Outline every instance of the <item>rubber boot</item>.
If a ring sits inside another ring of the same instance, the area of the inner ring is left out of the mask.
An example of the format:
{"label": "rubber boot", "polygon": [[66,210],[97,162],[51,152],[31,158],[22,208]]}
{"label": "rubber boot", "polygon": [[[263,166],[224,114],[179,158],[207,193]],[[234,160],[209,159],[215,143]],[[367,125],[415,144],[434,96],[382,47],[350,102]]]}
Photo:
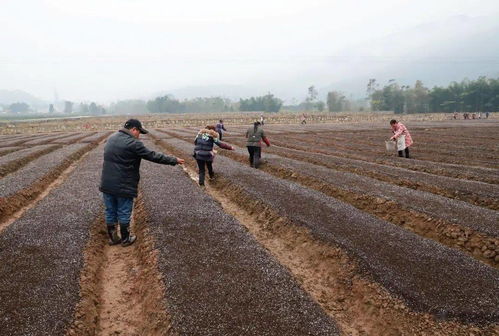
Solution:
{"label": "rubber boot", "polygon": [[121,240],[121,245],[124,247],[132,245],[136,240],[136,236],[135,235],[131,235],[129,229],[129,225],[126,225],[120,224]]}
{"label": "rubber boot", "polygon": [[109,245],[116,245],[122,242],[121,241],[121,240],[117,233],[117,230],[115,225],[109,225],[108,224],[107,229],[109,240]]}

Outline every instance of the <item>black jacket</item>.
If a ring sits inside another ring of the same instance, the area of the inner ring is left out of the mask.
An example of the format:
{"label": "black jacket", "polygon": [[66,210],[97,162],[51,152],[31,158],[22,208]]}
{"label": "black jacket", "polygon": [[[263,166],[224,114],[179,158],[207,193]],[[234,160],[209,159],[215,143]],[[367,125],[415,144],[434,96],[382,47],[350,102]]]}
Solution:
{"label": "black jacket", "polygon": [[137,189],[140,177],[139,171],[142,158],[159,164],[176,165],[178,160],[176,158],[152,151],[146,148],[141,141],[138,140],[125,129],[123,129],[112,135],[107,141],[104,151],[104,160],[100,187],[99,191],[121,197],[137,197]]}
{"label": "black jacket", "polygon": [[213,149],[215,144],[220,147],[224,149],[233,150],[232,146],[229,145],[222,142],[218,139],[218,133],[212,130],[207,129],[203,129],[199,131],[194,142],[195,146],[194,152],[194,156],[196,160],[207,161],[213,161],[215,155]]}

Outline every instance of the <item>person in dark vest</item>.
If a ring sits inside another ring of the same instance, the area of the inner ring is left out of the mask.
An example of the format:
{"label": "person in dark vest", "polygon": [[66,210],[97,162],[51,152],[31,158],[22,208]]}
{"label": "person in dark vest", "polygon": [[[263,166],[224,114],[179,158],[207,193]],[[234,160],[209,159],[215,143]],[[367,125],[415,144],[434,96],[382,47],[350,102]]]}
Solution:
{"label": "person in dark vest", "polygon": [[[105,218],[110,245],[121,244],[123,246],[129,246],[135,242],[136,237],[130,233],[130,219],[133,207],[133,200],[137,195],[137,189],[140,177],[139,171],[141,160],[143,159],[161,164],[170,165],[183,164],[185,160],[157,152],[147,149],[142,142],[138,140],[140,135],[149,133],[142,126],[141,122],[136,119],[130,119],[125,124],[123,128],[114,134],[108,139],[104,149],[104,158],[101,182],[99,189],[103,194],[105,209]],[[117,223],[119,223],[121,238],[117,233]]]}
{"label": "person in dark vest", "polygon": [[222,141],[223,136],[223,132],[226,131],[227,131],[224,126],[223,121],[224,120],[219,120],[219,123],[216,124],[215,129],[216,131],[219,135],[219,140]]}
{"label": "person in dark vest", "polygon": [[247,143],[246,145],[248,150],[250,166],[256,168],[258,168],[261,156],[261,149],[262,141],[266,143],[267,147],[270,147],[270,142],[266,137],[260,122],[256,121],[252,127],[248,129],[246,133]]}
{"label": "person in dark vest", "polygon": [[215,130],[215,126],[209,125],[199,131],[195,139],[194,144],[195,144],[194,155],[193,155],[196,160],[199,170],[199,185],[204,187],[205,183],[205,174],[207,167],[210,179],[214,178],[214,173],[212,164],[215,156],[215,153],[213,149],[214,145],[216,145],[221,148],[229,150],[233,150],[234,148],[227,144],[220,141],[218,137],[219,135]]}

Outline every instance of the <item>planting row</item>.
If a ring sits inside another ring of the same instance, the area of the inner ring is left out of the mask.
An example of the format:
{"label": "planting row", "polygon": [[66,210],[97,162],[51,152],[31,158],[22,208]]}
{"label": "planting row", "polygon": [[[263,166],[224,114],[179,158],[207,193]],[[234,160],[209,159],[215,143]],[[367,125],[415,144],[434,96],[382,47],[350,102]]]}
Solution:
{"label": "planting row", "polygon": [[[413,309],[427,311],[442,317],[454,317],[464,320],[474,320],[497,321],[499,317],[499,297],[495,294],[499,288],[499,271],[477,261],[465,254],[419,236],[378,218],[362,212],[350,205],[321,193],[288,181],[279,179],[260,171],[247,167],[227,158],[218,157],[217,169],[221,176],[217,184],[221,190],[231,190],[237,194],[243,207],[258,202],[262,208],[267,207],[291,224],[308,229],[316,238],[334,246],[338,246],[345,250],[360,264],[362,269],[391,292],[401,296]],[[160,142],[186,156],[192,151],[192,145],[180,140],[166,139]]]}
{"label": "planting row", "polygon": [[171,319],[173,333],[184,335],[331,335],[339,334],[336,325],[301,288],[284,267],[275,261],[234,218],[224,212],[220,205],[196,186],[182,170],[168,168],[144,162],[141,185],[145,212],[148,216],[147,223],[155,240],[159,255],[158,267],[164,278],[166,290],[166,306]]}
{"label": "planting row", "polygon": [[0,157],[0,177],[2,177],[17,170],[29,162],[56,149],[62,147],[59,145],[41,145],[28,148],[15,151]]}
{"label": "planting row", "polygon": [[[363,210],[389,221],[410,229],[412,231],[468,253],[488,264],[499,265],[499,232],[496,224],[499,220],[497,212],[481,208],[433,194],[432,193],[442,194],[453,198],[457,195],[472,203],[497,208],[497,198],[499,191],[497,186],[479,182],[460,180],[355,160],[303,152],[282,148],[271,147],[267,149],[274,153],[283,154],[292,160],[274,155],[266,155],[269,164],[263,168],[279,177],[284,177],[341,199]],[[244,163],[248,162],[246,149],[238,149],[239,155],[235,155],[231,152],[222,151],[221,153]],[[418,182],[402,180],[401,186],[408,185],[415,189],[424,188],[433,193],[408,189],[391,184],[394,180],[393,175],[400,179],[409,177]],[[383,181],[376,181],[371,178],[356,175],[360,172],[365,174],[366,167],[370,169],[366,175],[375,177]],[[245,140],[232,141],[244,146]]]}
{"label": "planting row", "polygon": [[102,213],[102,200],[97,188],[102,162],[103,145],[89,153],[86,159],[68,177],[65,182],[53,190],[33,208],[29,210],[0,234],[0,297],[0,318],[2,322],[2,334],[7,336],[22,335],[63,335],[72,321],[76,306],[81,299],[79,286],[80,274],[84,264],[83,251],[88,241],[92,225]]}
{"label": "planting row", "polygon": [[18,146],[22,146],[27,147],[40,145],[45,144],[71,144],[77,142],[92,142],[101,137],[105,134],[110,132],[89,132],[85,133],[66,133],[31,135],[15,138],[11,138],[9,137],[0,142],[0,149],[7,147]]}
{"label": "planting row", "polygon": [[[324,138],[320,136],[316,137],[305,136],[281,135],[276,139],[282,143],[294,143],[305,144],[313,148],[318,146],[333,149],[350,156],[357,155],[362,155],[368,157],[380,158],[387,157],[392,157],[395,153],[387,153],[384,147],[384,142],[374,145],[354,144],[355,141],[346,143],[336,143],[330,139]],[[413,146],[412,156],[419,160],[444,162],[454,164],[464,164],[472,166],[480,166],[492,168],[497,166],[497,160],[495,160],[489,155],[485,158],[475,158],[466,156],[466,153],[449,152],[431,153],[427,148],[417,149],[417,143]],[[468,151],[473,152],[473,150]]]}
{"label": "planting row", "polygon": [[73,162],[95,146],[94,144],[73,144],[57,149],[30,162],[20,169],[13,173],[8,175],[0,180],[0,220],[9,215],[15,212],[35,198]]}
{"label": "planting row", "polygon": [[499,215],[497,211],[482,208],[422,191],[409,189],[355,174],[335,170],[301,161],[284,158],[274,155],[267,155],[269,163],[264,169],[279,177],[286,178],[341,199],[353,205],[362,210],[409,229],[421,235],[438,241],[446,245],[466,251],[489,264],[499,266],[499,229],[496,225],[499,221]]}
{"label": "planting row", "polygon": [[[262,168],[279,177],[292,180],[347,202],[362,210],[409,229],[414,232],[438,241],[444,244],[464,251],[491,265],[499,265],[499,232],[496,224],[499,220],[497,211],[486,209],[418,190],[409,189],[348,172],[339,171],[310,163],[302,158],[296,160],[270,154],[265,156],[268,163]],[[245,149],[237,148],[237,153],[222,151],[221,153],[244,163],[248,162]],[[483,184],[492,187],[496,186]]]}
{"label": "planting row", "polygon": [[[495,210],[499,209],[499,188],[497,185],[431,174],[418,171],[359,160],[335,156],[297,150],[281,147],[274,146],[265,150],[268,152],[285,157],[324,166],[332,169],[354,173],[374,178],[402,186],[431,192],[451,198],[459,199],[476,205],[485,206]],[[230,139],[236,144],[244,146],[245,140],[236,139]]]}
{"label": "planting row", "polygon": [[414,170],[425,172],[437,175],[474,180],[488,183],[499,184],[499,172],[497,169],[482,167],[476,167],[438,162],[413,159],[403,159],[395,157],[380,157],[375,155],[361,154],[352,152],[348,153],[330,148],[323,147],[318,147],[308,143],[300,142],[289,142],[277,141],[273,139],[272,143],[278,146],[288,148],[304,151],[319,153],[334,156],[343,157],[377,163]]}

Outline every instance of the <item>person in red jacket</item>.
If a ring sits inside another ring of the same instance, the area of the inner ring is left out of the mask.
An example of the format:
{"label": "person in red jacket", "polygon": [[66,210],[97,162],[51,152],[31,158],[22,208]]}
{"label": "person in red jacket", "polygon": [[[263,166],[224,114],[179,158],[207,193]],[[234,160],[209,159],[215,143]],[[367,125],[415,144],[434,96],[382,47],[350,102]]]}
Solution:
{"label": "person in red jacket", "polygon": [[401,150],[398,150],[398,153],[399,157],[404,157],[404,150],[405,152],[405,157],[409,159],[409,148],[413,143],[412,137],[411,136],[406,126],[399,122],[398,122],[394,119],[389,122],[391,123],[390,124],[392,129],[393,135],[390,139],[396,141],[399,137],[404,136],[405,138],[405,148]]}

